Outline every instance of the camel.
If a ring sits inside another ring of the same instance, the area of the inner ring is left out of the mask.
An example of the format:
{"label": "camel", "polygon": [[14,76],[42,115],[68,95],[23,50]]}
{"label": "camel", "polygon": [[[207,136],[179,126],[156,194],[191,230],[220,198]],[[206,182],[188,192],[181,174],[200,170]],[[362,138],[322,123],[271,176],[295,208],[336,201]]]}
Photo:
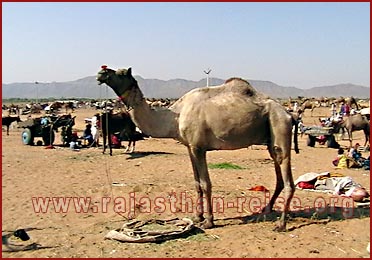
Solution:
{"label": "camel", "polygon": [[65,109],[67,115],[69,108],[73,114],[73,111],[74,113],[75,107],[74,102],[70,101],[69,101],[65,103],[64,102],[63,106]]}
{"label": "camel", "polygon": [[358,100],[357,105],[358,103],[358,108],[360,109],[369,108],[370,106],[370,100]]}
{"label": "camel", "polygon": [[348,97],[350,98],[346,98],[345,101],[349,106],[351,108],[353,108],[353,105],[355,105],[355,109],[358,110],[359,110],[359,107],[357,102],[355,98],[353,97]]}
{"label": "camel", "polygon": [[5,105],[2,106],[2,109],[3,111],[8,110],[9,115],[10,117],[13,113],[14,114],[18,116],[20,116],[20,110],[19,105],[16,105],[12,103],[9,107]]}
{"label": "camel", "polygon": [[359,107],[357,102],[355,98],[353,97],[343,98],[345,97],[341,97],[337,99],[336,98],[335,103],[337,103],[340,107],[340,104],[345,103],[349,105],[350,107],[351,108],[352,108],[354,104],[357,111],[358,109],[359,111]]}
{"label": "camel", "polygon": [[364,147],[366,147],[367,143],[368,141],[369,143],[370,129],[370,123],[366,116],[360,114],[357,114],[346,117],[343,118],[345,119],[335,124],[335,132],[339,132],[340,129],[346,129],[347,132],[349,137],[350,147],[352,147],[352,132],[356,131],[363,130],[365,135],[365,140]]}
{"label": "camel", "polygon": [[329,107],[331,103],[329,98],[325,97],[321,96],[323,97],[318,98],[317,101],[320,105],[321,106]]}
{"label": "camel", "polygon": [[124,112],[116,114],[112,114],[111,112],[106,112],[101,114],[103,115],[96,114],[97,119],[100,123],[100,127],[102,131],[103,141],[103,154],[106,150],[106,140],[108,140],[108,145],[110,150],[110,154],[112,157],[112,145],[111,134],[119,133],[120,139],[122,140],[126,140],[129,142],[127,148],[126,146],[125,152],[134,153],[136,141],[143,140],[145,136],[141,133],[136,130],[136,126],[130,117],[128,113]]}
{"label": "camel", "polygon": [[75,108],[74,103],[71,101],[64,102],[56,101],[49,105],[50,109],[54,112],[54,111],[58,111],[63,108],[65,109],[67,115],[69,109],[72,111],[70,112],[74,112]]}
{"label": "camel", "polygon": [[43,109],[43,108],[38,102],[37,104],[35,103],[31,105],[30,108],[30,114],[39,114]]}
{"label": "camel", "polygon": [[301,115],[302,112],[303,114],[306,109],[310,109],[311,111],[311,116],[313,116],[313,112],[315,108],[320,107],[320,103],[318,104],[316,104],[309,99],[308,98],[303,101],[303,102],[300,106],[298,110],[298,111]]}
{"label": "camel", "polygon": [[[291,168],[291,139],[294,120],[278,102],[265,97],[259,93],[246,81],[240,78],[230,78],[223,84],[218,86],[198,88],[191,90],[169,107],[155,110],[148,105],[135,79],[132,75],[131,68],[115,70],[102,66],[97,75],[98,84],[107,84],[123,101],[129,109],[131,117],[137,126],[146,134],[155,138],[174,138],[187,147],[191,161],[200,209],[196,214],[196,220],[202,228],[210,228],[214,226],[211,196],[212,192],[212,186],[208,171],[205,152],[215,150],[231,150],[245,148],[255,144],[267,144],[270,155],[273,159],[276,173],[276,186],[275,191],[268,205],[262,209],[262,213],[267,213],[272,211],[275,201],[284,188],[285,200],[282,214],[276,230],[281,231],[286,231],[286,216],[289,210],[289,206],[294,193],[294,186]],[[294,135],[295,150],[298,154],[297,135]]]}

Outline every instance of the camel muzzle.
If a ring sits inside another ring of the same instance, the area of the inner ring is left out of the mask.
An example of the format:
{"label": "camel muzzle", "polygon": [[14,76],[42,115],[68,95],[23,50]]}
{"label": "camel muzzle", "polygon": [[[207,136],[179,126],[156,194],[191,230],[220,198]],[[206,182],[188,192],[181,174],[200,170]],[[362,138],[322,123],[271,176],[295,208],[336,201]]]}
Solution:
{"label": "camel muzzle", "polygon": [[101,85],[106,82],[102,77],[103,76],[97,76],[96,79],[98,81],[98,85]]}

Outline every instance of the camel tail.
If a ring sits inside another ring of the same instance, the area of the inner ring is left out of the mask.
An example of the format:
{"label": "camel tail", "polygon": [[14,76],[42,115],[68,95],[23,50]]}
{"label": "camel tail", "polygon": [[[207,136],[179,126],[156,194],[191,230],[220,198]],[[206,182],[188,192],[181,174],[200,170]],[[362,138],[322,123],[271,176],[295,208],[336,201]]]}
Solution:
{"label": "camel tail", "polygon": [[299,155],[298,139],[298,120],[297,120],[293,118],[292,119],[292,125],[293,123],[295,127],[294,132],[294,149],[297,155],[298,153]]}

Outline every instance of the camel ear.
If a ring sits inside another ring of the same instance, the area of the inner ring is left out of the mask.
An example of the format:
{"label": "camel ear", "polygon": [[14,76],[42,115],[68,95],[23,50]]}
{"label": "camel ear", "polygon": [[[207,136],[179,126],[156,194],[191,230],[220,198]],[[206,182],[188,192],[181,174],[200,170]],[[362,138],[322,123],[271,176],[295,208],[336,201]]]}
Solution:
{"label": "camel ear", "polygon": [[127,72],[127,76],[132,76],[132,71],[131,70],[133,69],[129,68],[128,68]]}

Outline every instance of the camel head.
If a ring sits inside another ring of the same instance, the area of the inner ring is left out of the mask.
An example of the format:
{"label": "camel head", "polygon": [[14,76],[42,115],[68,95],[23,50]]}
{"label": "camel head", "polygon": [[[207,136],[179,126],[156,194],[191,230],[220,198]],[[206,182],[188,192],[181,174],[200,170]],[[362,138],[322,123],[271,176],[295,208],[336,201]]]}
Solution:
{"label": "camel head", "polygon": [[103,65],[101,71],[99,71],[96,78],[98,82],[99,85],[105,83],[112,88],[119,97],[123,96],[126,92],[130,90],[135,86],[137,86],[137,82],[134,77],[133,77],[131,72],[131,68],[125,69],[119,69],[116,71],[107,67],[107,66]]}

